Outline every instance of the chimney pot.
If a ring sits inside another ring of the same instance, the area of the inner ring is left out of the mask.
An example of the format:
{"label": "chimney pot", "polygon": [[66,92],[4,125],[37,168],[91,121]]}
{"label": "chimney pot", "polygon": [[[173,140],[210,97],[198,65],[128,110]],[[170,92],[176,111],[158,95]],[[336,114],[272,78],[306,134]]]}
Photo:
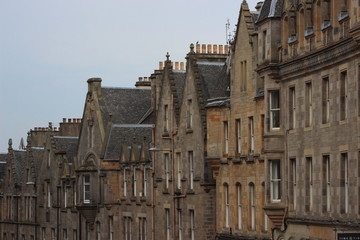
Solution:
{"label": "chimney pot", "polygon": [[223,45],[219,45],[219,54],[223,54]]}
{"label": "chimney pot", "polygon": [[175,62],[175,70],[179,70],[179,62]]}
{"label": "chimney pot", "polygon": [[138,80],[140,83],[142,81],[142,77],[139,77]]}
{"label": "chimney pot", "polygon": [[163,68],[163,62],[159,62],[159,70],[162,70]]}
{"label": "chimney pot", "polygon": [[213,53],[216,54],[218,53],[218,46],[217,45],[213,45]]}
{"label": "chimney pot", "polygon": [[63,118],[63,123],[66,123],[66,118]]}
{"label": "chimney pot", "polygon": [[212,46],[213,45],[209,44],[207,46],[207,53],[210,54],[212,53]]}
{"label": "chimney pot", "polygon": [[229,50],[229,46],[227,45],[225,45],[225,50],[224,54],[227,54]]}
{"label": "chimney pot", "polygon": [[202,44],[202,53],[206,53],[206,44]]}
{"label": "chimney pot", "polygon": [[73,118],[73,123],[76,123],[76,118]]}
{"label": "chimney pot", "polygon": [[68,121],[68,123],[71,123],[71,118],[69,118]]}
{"label": "chimney pot", "polygon": [[180,70],[184,70],[184,62],[180,62]]}
{"label": "chimney pot", "polygon": [[196,46],[196,53],[200,53],[200,44],[197,43]]}

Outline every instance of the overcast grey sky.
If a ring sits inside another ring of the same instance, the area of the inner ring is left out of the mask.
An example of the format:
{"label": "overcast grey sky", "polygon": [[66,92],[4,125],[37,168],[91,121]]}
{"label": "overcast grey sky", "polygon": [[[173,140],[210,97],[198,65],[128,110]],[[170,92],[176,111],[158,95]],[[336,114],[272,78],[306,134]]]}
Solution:
{"label": "overcast grey sky", "polygon": [[[9,138],[13,138],[13,148],[18,148],[21,137],[26,138],[26,132],[35,127],[46,127],[50,121],[57,127],[62,118],[81,118],[87,89],[86,80],[91,77],[102,77],[102,86],[133,87],[138,77],[149,76],[158,66],[158,62],[165,60],[166,52],[169,52],[171,61],[183,61],[189,50],[190,43],[226,44],[225,24],[229,18],[232,32],[235,27],[242,0],[184,0],[180,1],[150,0],[66,0],[59,1],[45,0],[23,1],[19,0],[0,0],[0,111],[0,152],[7,152],[7,143]],[[250,10],[254,11],[256,0],[247,0]]]}

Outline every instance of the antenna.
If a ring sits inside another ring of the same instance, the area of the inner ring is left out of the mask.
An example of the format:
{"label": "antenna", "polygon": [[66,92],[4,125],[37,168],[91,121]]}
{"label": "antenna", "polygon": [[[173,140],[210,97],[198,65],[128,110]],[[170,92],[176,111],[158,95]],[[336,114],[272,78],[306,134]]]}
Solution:
{"label": "antenna", "polygon": [[231,35],[230,31],[228,34],[228,32],[230,29],[230,22],[228,18],[227,21],[227,22],[225,26],[226,26],[226,43],[228,44],[230,40],[231,36]]}

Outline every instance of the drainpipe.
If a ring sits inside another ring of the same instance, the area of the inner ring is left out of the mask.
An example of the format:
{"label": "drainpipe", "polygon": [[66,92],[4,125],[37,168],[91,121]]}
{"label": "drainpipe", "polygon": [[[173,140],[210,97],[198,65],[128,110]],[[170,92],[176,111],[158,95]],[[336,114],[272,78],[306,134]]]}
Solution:
{"label": "drainpipe", "polygon": [[[155,193],[155,172],[155,152],[153,151],[151,152],[152,156],[152,169],[151,173],[152,177],[152,188],[151,186],[152,194],[152,240],[155,240],[155,200],[156,202]],[[155,147],[155,125],[153,125],[152,128],[152,147]]]}

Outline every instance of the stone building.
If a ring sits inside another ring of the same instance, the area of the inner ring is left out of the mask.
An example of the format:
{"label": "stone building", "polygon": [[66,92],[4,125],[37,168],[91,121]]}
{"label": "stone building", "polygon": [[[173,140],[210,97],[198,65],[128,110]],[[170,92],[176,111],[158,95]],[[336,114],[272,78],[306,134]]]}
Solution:
{"label": "stone building", "polygon": [[360,236],[359,213],[359,145],[358,141],[359,92],[359,22],[359,1],[341,0],[334,1],[324,0],[311,1],[265,0],[257,22],[259,43],[258,64],[256,71],[265,83],[265,127],[264,144],[266,176],[266,202],[265,209],[274,225],[273,239],[347,239]]}
{"label": "stone building", "polygon": [[216,179],[216,213],[217,223],[216,228],[218,239],[242,239],[246,238],[257,239],[265,239],[271,237],[271,226],[263,209],[265,198],[265,174],[264,137],[264,82],[254,71],[257,62],[258,40],[255,23],[259,12],[250,12],[245,0],[241,5],[237,27],[236,34],[231,44],[229,60],[227,66],[230,76],[230,97],[222,99],[216,98],[207,100],[207,117],[208,121],[207,150],[208,155],[207,160],[211,163]]}
{"label": "stone building", "polygon": [[207,130],[205,104],[207,99],[226,96],[227,83],[225,62],[226,56],[223,46],[213,45],[202,45],[202,52],[198,43],[195,48],[192,44],[188,56],[187,54],[186,70],[177,70],[176,63],[174,70],[168,56],[163,67],[152,75],[153,89],[155,97],[154,102],[156,114],[155,145],[154,153],[155,175],[155,182],[156,206],[155,221],[161,224],[156,225],[155,232],[157,239],[213,239],[215,234],[215,186],[210,167],[205,160],[206,154],[206,140]]}

